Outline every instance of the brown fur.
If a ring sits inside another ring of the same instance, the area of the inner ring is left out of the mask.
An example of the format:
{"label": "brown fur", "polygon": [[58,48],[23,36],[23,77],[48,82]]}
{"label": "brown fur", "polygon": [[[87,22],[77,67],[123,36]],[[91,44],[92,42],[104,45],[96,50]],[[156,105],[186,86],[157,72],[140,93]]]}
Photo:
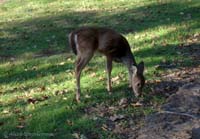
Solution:
{"label": "brown fur", "polygon": [[[81,71],[94,55],[95,51],[97,51],[101,53],[106,56],[107,63],[106,66],[108,77],[107,83],[108,85],[108,90],[110,93],[112,89],[111,87],[111,83],[110,79],[112,68],[112,61],[120,62],[124,63],[127,67],[129,71],[129,85],[133,87],[132,83],[133,77],[132,78],[133,74],[132,66],[135,66],[137,70],[137,65],[135,61],[134,57],[131,51],[129,44],[125,38],[120,34],[111,29],[107,28],[88,27],[85,27],[78,29],[70,33],[69,38],[69,43],[73,51],[77,56],[75,71],[77,83],[77,91],[76,98],[78,102],[80,98],[80,79]],[[142,80],[143,74],[143,70],[141,75],[140,72],[136,72],[137,78],[137,82],[143,82]],[[136,71],[140,71],[139,69]]]}

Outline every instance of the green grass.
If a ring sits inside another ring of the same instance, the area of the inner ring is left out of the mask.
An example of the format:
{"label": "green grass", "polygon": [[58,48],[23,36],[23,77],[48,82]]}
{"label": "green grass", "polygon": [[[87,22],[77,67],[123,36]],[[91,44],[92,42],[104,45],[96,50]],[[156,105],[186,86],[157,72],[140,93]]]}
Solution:
{"label": "green grass", "polygon": [[[185,61],[177,66],[192,66],[192,62],[189,57],[182,57],[177,51],[177,47],[183,44],[187,44],[188,37],[200,32],[200,2],[197,0],[186,1],[168,0],[160,2],[156,0],[147,1],[141,0],[122,0],[118,1],[112,0],[66,0],[8,0],[0,5],[0,107],[0,134],[3,139],[5,136],[20,138],[19,133],[32,133],[31,138],[49,138],[53,133],[55,137],[64,138],[75,138],[76,134],[88,137],[87,134],[97,134],[98,138],[118,138],[118,135],[100,128],[105,122],[106,118],[101,118],[97,120],[93,120],[90,115],[85,114],[84,109],[88,107],[96,106],[102,104],[106,106],[116,106],[120,99],[126,97],[133,97],[130,90],[127,89],[128,83],[127,77],[128,71],[120,64],[114,64],[114,68],[112,73],[112,77],[121,76],[120,83],[113,83],[114,93],[110,97],[106,90],[106,76],[104,72],[105,60],[102,56],[98,55],[92,60],[84,71],[81,79],[82,101],[79,105],[74,102],[75,79],[74,76],[74,64],[75,58],[70,51],[67,41],[66,35],[74,29],[83,26],[106,26],[112,28],[121,33],[128,39],[135,57],[138,62],[142,60],[145,62],[146,70],[145,74],[148,80],[152,80],[156,78],[154,72],[165,72],[164,70],[156,71],[154,67],[164,60],[172,62],[176,59],[178,60],[182,59]],[[147,115],[155,111],[152,107],[147,105],[141,108],[130,106],[126,109],[122,110],[117,110],[113,113],[133,114],[138,115]],[[147,94],[150,88],[145,87],[145,98],[154,103],[163,103],[164,99],[157,96],[152,97]],[[41,136],[32,135],[39,132]],[[93,72],[97,74],[91,79]],[[37,100],[33,104],[28,101]],[[23,128],[18,127],[23,124]],[[45,135],[41,133],[50,133]],[[19,136],[14,135],[15,133]]]}

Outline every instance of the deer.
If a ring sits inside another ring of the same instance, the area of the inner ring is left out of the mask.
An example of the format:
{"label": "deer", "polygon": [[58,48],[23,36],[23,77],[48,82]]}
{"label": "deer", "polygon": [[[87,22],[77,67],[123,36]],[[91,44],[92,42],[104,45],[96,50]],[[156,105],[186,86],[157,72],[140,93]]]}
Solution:
{"label": "deer", "polygon": [[137,64],[133,55],[129,44],[125,37],[118,33],[112,29],[104,27],[82,27],[73,31],[68,35],[69,45],[76,56],[75,67],[76,89],[76,101],[80,103],[80,97],[81,93],[80,82],[81,73],[84,68],[95,54],[95,52],[98,52],[102,54],[106,57],[106,61],[107,83],[107,90],[111,95],[112,91],[112,85],[111,78],[112,64],[113,60],[115,62],[121,63],[127,67],[129,75],[129,85],[130,89],[132,87],[133,92],[136,97],[140,96],[145,83],[145,79],[143,74],[144,70],[144,62],[142,61],[138,64]]}

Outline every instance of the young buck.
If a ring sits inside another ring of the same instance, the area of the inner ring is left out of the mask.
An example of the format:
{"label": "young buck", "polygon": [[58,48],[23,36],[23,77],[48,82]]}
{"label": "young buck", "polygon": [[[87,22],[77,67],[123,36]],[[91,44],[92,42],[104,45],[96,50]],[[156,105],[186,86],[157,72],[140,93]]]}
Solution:
{"label": "young buck", "polygon": [[80,100],[80,95],[81,91],[80,86],[80,80],[81,72],[86,65],[91,59],[96,51],[100,52],[106,56],[106,60],[107,82],[107,89],[110,94],[112,90],[111,83],[112,60],[113,61],[118,62],[120,62],[126,65],[128,69],[129,75],[129,87],[133,87],[132,88],[136,96],[140,95],[145,82],[144,75],[143,77],[144,68],[144,64],[145,63],[141,62],[137,65],[133,55],[130,48],[129,44],[125,38],[123,36],[111,29],[106,28],[88,27],[84,27],[74,31],[69,34],[69,44],[71,47],[73,51],[77,56],[75,67],[76,84],[77,88],[76,97],[77,102],[81,101]]}

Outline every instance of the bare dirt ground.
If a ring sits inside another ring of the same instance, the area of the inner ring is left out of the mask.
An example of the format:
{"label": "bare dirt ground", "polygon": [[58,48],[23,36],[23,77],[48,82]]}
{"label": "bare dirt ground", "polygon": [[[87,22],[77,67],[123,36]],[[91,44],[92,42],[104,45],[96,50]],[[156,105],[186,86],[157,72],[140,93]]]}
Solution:
{"label": "bare dirt ground", "polygon": [[[199,46],[200,35],[198,34],[189,39],[193,42],[185,45],[184,44],[177,48],[178,53],[184,56],[191,58],[191,66],[171,69],[164,73],[158,76],[162,77],[161,81],[155,85],[152,91],[152,95],[161,94],[166,96],[167,100],[165,104],[161,106],[158,112],[146,117],[144,121],[144,125],[140,126],[139,130],[135,131],[135,133],[131,132],[130,139],[190,139],[200,139],[200,44]],[[183,61],[179,61],[180,63]]]}
{"label": "bare dirt ground", "polygon": [[[165,61],[159,64],[156,68],[163,68],[167,69],[165,73],[154,75],[162,78],[160,80],[148,81],[147,86],[152,89],[149,93],[150,96],[158,95],[166,97],[166,103],[161,106],[156,106],[156,104],[150,104],[150,102],[135,103],[129,102],[127,98],[122,98],[118,103],[118,105],[112,106],[106,106],[103,104],[97,106],[85,108],[86,115],[92,115],[94,120],[97,120],[99,116],[107,119],[105,124],[101,127],[105,130],[110,131],[122,139],[167,139],[171,138],[182,139],[182,138],[187,139],[193,138],[194,139],[199,139],[200,121],[200,55],[200,46],[199,44],[200,36],[199,34],[188,39],[195,40],[195,44],[193,40],[192,43],[180,45],[177,49],[177,53],[187,57],[191,57],[191,66],[184,66],[184,61],[180,61],[174,60],[174,63],[170,63]],[[115,111],[120,109],[122,110],[129,105],[133,105],[136,107],[142,107],[146,105],[151,105],[157,109],[155,113],[149,116],[133,114],[125,115],[127,114],[116,114]],[[99,138],[94,134],[89,134],[88,138]]]}
{"label": "bare dirt ground", "polygon": [[200,80],[195,80],[197,81],[186,84],[179,88],[179,90],[168,98],[166,104],[163,105],[159,111],[147,117],[144,122],[144,126],[143,126],[130,138],[135,139],[176,139],[199,139],[200,137]]}

